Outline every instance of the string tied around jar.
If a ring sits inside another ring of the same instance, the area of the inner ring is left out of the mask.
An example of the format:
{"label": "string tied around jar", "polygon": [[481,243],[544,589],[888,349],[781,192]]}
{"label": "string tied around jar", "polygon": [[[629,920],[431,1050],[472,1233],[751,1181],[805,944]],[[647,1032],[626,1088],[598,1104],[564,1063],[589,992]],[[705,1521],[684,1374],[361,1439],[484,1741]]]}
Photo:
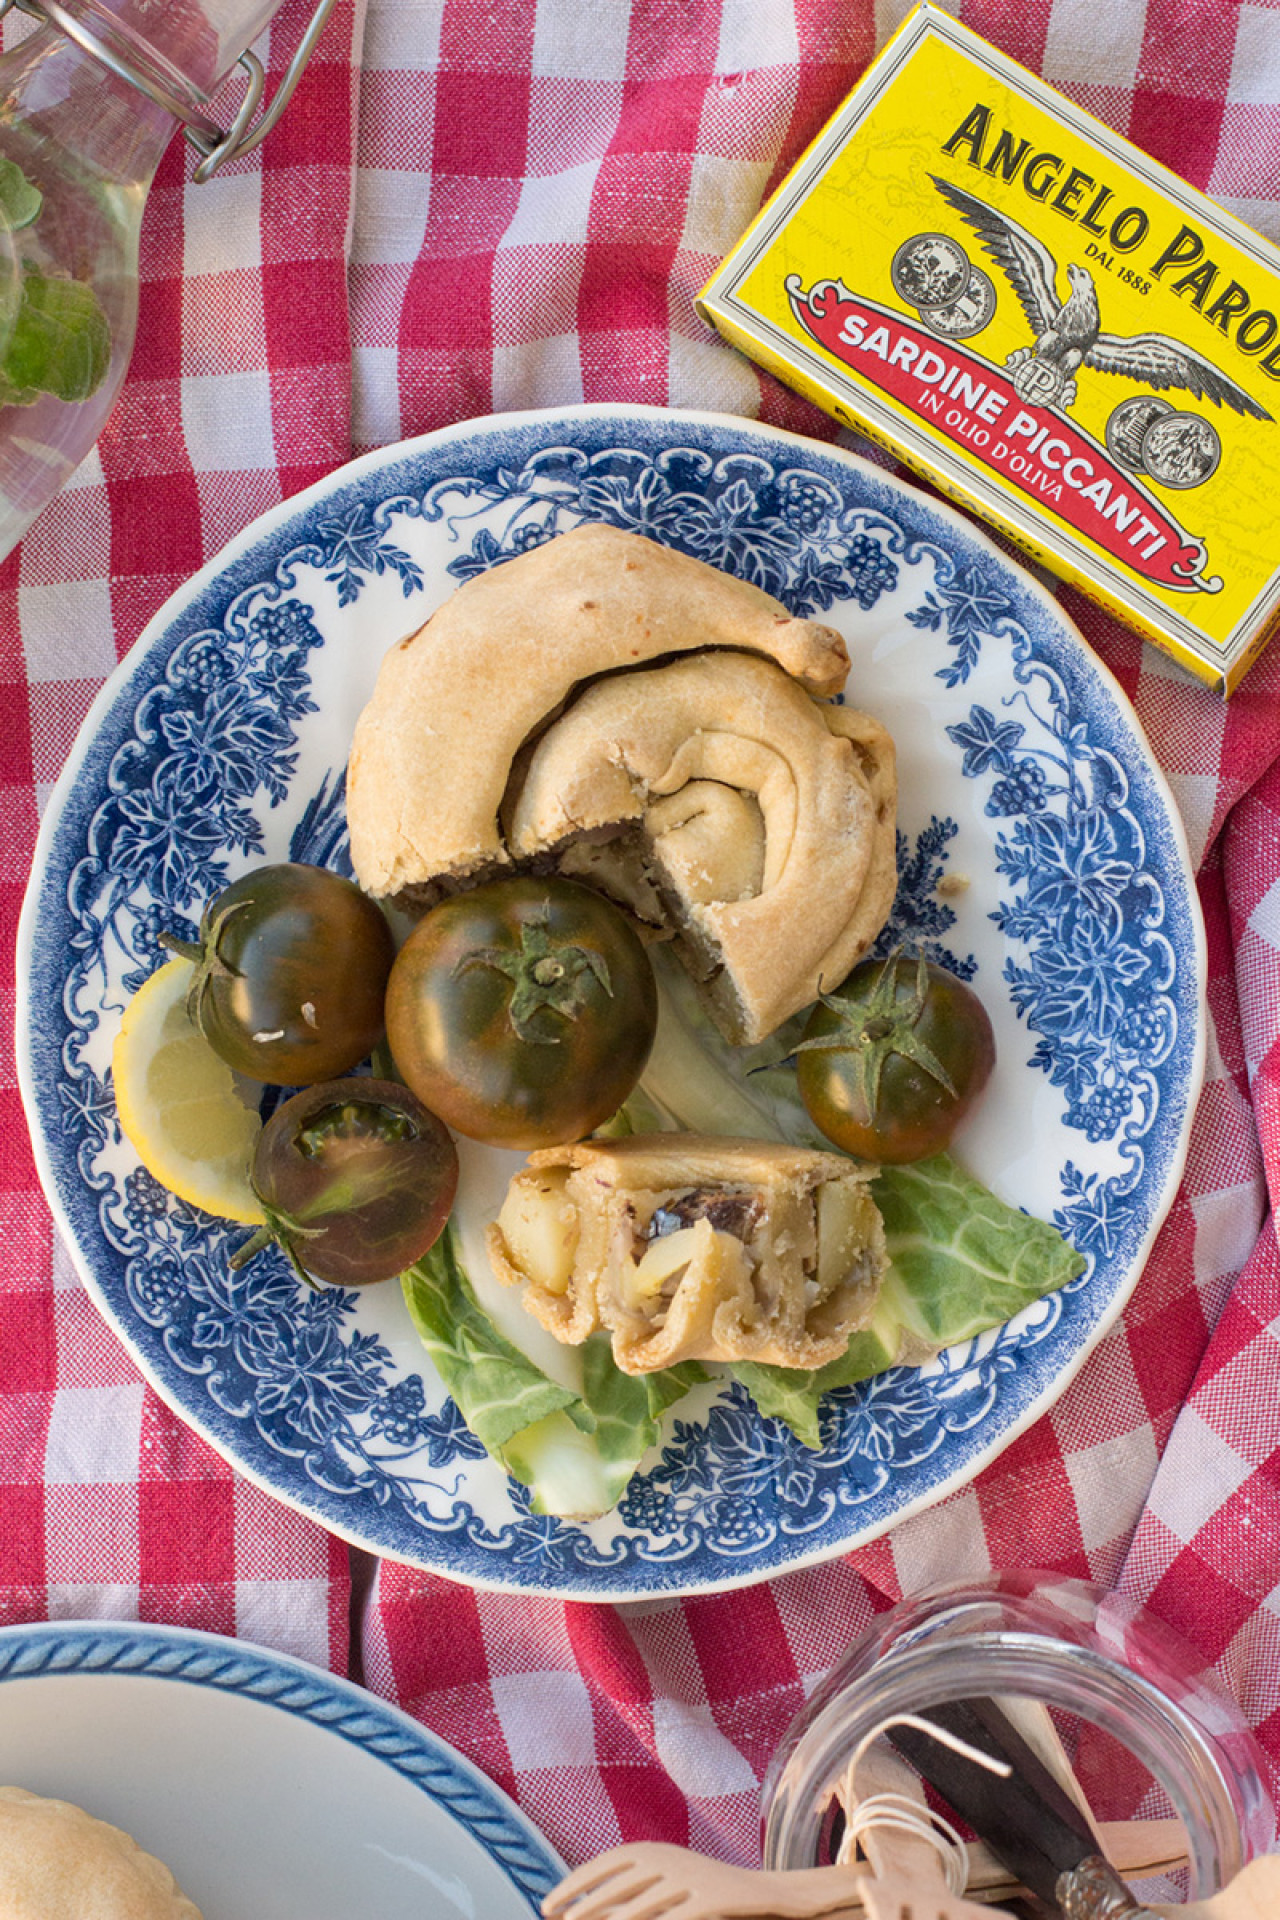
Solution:
{"label": "string tied around jar", "polygon": [[923,1717],[909,1712],[889,1716],[872,1728],[857,1744],[846,1763],[836,1792],[845,1815],[845,1826],[836,1855],[836,1865],[852,1865],[864,1838],[875,1829],[909,1835],[931,1845],[937,1854],[949,1894],[961,1896],[967,1884],[969,1865],[966,1845],[955,1826],[944,1816],[902,1793],[883,1790],[858,1799],[855,1781],[856,1769],[869,1748],[893,1727],[904,1726],[923,1732],[954,1752],[1002,1778],[1010,1777],[1011,1767]]}

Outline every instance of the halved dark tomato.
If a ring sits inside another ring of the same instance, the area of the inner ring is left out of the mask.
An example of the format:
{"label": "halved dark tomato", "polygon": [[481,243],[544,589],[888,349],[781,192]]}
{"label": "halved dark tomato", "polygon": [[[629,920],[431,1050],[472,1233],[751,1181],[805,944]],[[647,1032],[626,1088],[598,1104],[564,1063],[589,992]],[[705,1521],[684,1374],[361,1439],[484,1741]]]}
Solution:
{"label": "halved dark tomato", "polygon": [[268,1223],[231,1258],[237,1268],[272,1241],[279,1243],[300,1275],[356,1288],[396,1276],[426,1252],[445,1227],[457,1188],[457,1150],[446,1126],[399,1083],[354,1077],[306,1088],[282,1104],[264,1126],[253,1156],[251,1178]]}

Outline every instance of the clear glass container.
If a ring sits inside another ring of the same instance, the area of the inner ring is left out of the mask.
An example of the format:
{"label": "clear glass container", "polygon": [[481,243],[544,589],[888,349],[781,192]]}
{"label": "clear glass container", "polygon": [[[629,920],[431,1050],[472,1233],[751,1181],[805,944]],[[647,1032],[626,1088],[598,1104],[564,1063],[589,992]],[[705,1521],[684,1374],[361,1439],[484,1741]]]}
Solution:
{"label": "clear glass container", "polygon": [[971,1698],[1026,1698],[1047,1706],[1069,1752],[1082,1742],[1117,1742],[1119,1763],[1131,1768],[1145,1815],[1174,1813],[1188,1838],[1187,1898],[1207,1897],[1274,1841],[1275,1823],[1262,1756],[1239,1708],[1186,1644],[1125,1597],[1059,1576],[1028,1572],[937,1590],[902,1602],[876,1620],[812,1694],[773,1758],[763,1788],[765,1865],[793,1870],[827,1863],[837,1787],[851,1754],[869,1734],[896,1713],[927,1714],[930,1705]]}
{"label": "clear glass container", "polygon": [[92,446],[118,393],[132,351],[138,304],[138,241],[142,210],[156,165],[177,122],[46,24],[0,60],[0,180],[9,182],[2,204],[17,272],[4,283],[9,296],[0,309],[0,553],[6,554]]}
{"label": "clear glass container", "polygon": [[4,558],[93,445],[115,401],[131,356],[138,309],[138,251],[143,210],[159,159],[178,129],[197,121],[205,138],[219,130],[199,113],[211,92],[283,0],[23,0],[40,18],[35,30],[0,56],[0,558]]}

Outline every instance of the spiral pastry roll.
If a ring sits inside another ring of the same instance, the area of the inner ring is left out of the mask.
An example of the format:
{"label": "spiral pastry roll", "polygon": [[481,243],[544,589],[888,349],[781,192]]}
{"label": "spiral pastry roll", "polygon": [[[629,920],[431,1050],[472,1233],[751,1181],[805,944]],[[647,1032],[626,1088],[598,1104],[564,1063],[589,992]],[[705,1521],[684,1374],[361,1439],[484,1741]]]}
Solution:
{"label": "spiral pastry roll", "polygon": [[871,1174],[843,1157],[776,1144],[687,1134],[655,1134],[536,1151],[513,1180],[487,1243],[494,1272],[503,1283],[524,1286],[524,1304],[551,1333],[567,1344],[578,1344],[599,1328],[609,1331],[616,1365],[628,1374],[644,1374],[684,1360],[748,1360],[812,1370],[839,1356],[873,1312],[886,1259],[883,1226],[869,1189]]}
{"label": "spiral pastry roll", "polygon": [[608,891],[642,919],[668,930],[720,1030],[734,1043],[755,1043],[848,974],[882,927],[896,891],[894,746],[884,727],[863,712],[817,700],[773,661],[733,651],[699,652],[645,671],[613,675],[587,688],[541,738],[527,760],[509,814],[508,842],[518,861],[555,857],[562,871]]}
{"label": "spiral pastry roll", "polygon": [[765,655],[818,695],[838,692],[849,666],[842,637],[827,625],[796,618],[765,592],[685,555],[607,525],[590,525],[559,536],[466,582],[420,628],[389,651],[356,729],[347,775],[347,808],[355,876],[369,894],[415,908],[512,865],[498,822],[502,801],[523,750],[594,677],[696,649],[727,647]]}

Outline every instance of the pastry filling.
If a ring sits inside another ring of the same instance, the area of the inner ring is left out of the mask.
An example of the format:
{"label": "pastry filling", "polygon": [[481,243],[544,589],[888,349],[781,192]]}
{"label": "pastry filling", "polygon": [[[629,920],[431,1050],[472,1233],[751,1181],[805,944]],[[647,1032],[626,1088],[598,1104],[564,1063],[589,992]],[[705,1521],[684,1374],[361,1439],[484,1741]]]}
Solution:
{"label": "pastry filling", "polygon": [[[762,1254],[789,1251],[757,1245],[758,1230],[767,1213],[762,1195],[749,1189],[702,1187],[664,1196],[641,1226],[633,1217],[631,1250],[619,1263],[618,1292],[623,1305],[660,1322],[698,1247],[697,1223],[734,1245],[718,1249],[745,1266],[764,1310],[769,1310],[774,1292]],[[571,1283],[578,1238],[577,1211],[566,1194],[566,1174],[547,1171],[536,1181],[514,1183],[501,1210],[498,1223],[514,1261],[527,1277],[552,1294],[564,1294]],[[867,1243],[868,1198],[863,1190],[833,1182],[819,1187],[810,1199],[810,1219],[797,1237],[806,1312],[816,1310],[840,1287],[873,1278],[876,1263]]]}
{"label": "pastry filling", "polygon": [[657,1134],[546,1150],[514,1178],[488,1242],[495,1273],[505,1284],[524,1284],[526,1304],[546,1328],[573,1346],[603,1327],[611,1335],[615,1360],[625,1373],[646,1373],[685,1359],[756,1359],[778,1365],[815,1367],[834,1357],[872,1314],[885,1261],[883,1228],[867,1172],[835,1157],[768,1143]]}
{"label": "pastry filling", "polygon": [[717,1254],[746,1276],[762,1315],[772,1311],[778,1292],[778,1259],[794,1256],[801,1270],[805,1315],[816,1312],[842,1288],[859,1288],[877,1278],[879,1264],[867,1242],[869,1199],[863,1190],[831,1182],[815,1190],[802,1210],[802,1221],[791,1246],[777,1243],[758,1233],[767,1211],[762,1195],[749,1189],[697,1188],[663,1198],[642,1228],[636,1226],[631,1258],[622,1262],[617,1288],[620,1304],[663,1325],[668,1307],[698,1250],[697,1223],[704,1221],[715,1237]]}
{"label": "pastry filling", "polygon": [[715,1230],[730,1234],[744,1242],[748,1241],[753,1230],[763,1216],[764,1208],[759,1194],[745,1190],[709,1189],[696,1189],[672,1198],[655,1209],[638,1241],[638,1254],[642,1254],[648,1242],[675,1232],[704,1217]]}

